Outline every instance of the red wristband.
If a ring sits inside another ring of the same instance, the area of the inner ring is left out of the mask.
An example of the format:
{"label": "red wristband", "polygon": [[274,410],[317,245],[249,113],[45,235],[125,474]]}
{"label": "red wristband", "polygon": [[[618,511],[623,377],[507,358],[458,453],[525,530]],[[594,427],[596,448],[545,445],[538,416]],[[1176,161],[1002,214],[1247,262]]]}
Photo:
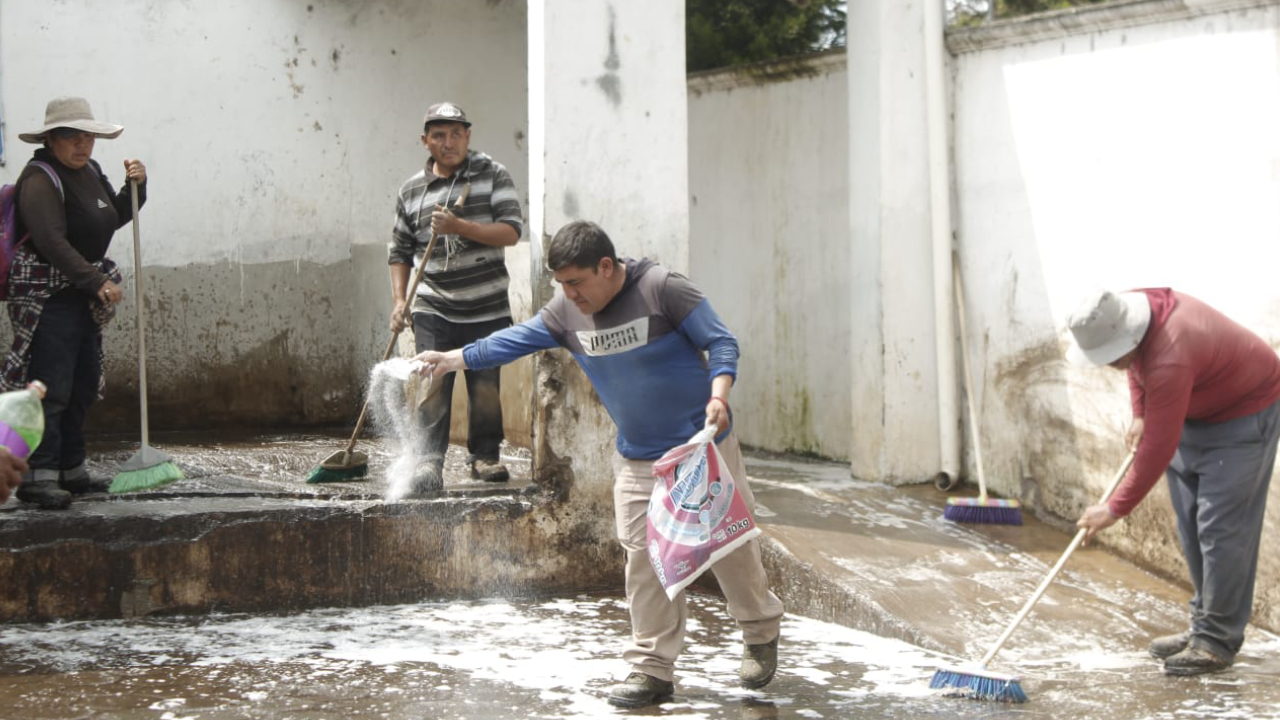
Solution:
{"label": "red wristband", "polygon": [[709,401],[716,401],[722,404],[726,411],[730,411],[730,406],[726,400],[717,396],[711,396]]}

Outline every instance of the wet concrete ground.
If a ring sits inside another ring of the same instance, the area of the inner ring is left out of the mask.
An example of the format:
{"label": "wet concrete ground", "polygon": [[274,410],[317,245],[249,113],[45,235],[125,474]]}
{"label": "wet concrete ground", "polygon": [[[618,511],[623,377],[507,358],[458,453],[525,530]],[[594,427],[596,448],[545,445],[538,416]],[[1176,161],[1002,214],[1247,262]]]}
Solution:
{"label": "wet concrete ground", "polygon": [[[754,456],[748,458],[770,567],[792,612],[785,625],[779,676],[764,692],[738,690],[734,677],[740,648],[720,600],[698,595],[674,701],[630,715],[684,718],[904,718],[931,717],[1280,718],[1280,638],[1253,629],[1235,667],[1216,676],[1168,678],[1144,652],[1149,636],[1182,629],[1186,591],[1096,550],[1080,551],[991,668],[1020,674],[1031,702],[1015,707],[939,696],[927,688],[934,669],[982,656],[1071,537],[1030,517],[1024,527],[954,525],[940,519],[944,496],[929,487],[898,489],[853,480],[843,465]],[[523,718],[591,718],[618,714],[602,700],[609,684],[627,673],[618,656],[629,629],[623,605],[616,597],[584,596],[554,600],[519,598],[322,610],[285,615],[234,615],[0,626],[0,717],[11,718]],[[258,495],[274,502],[378,502],[383,481],[317,486],[300,483],[314,463],[343,444],[340,439],[312,436],[200,445],[158,439],[193,476],[163,493],[225,495],[223,502]],[[503,492],[462,478],[457,449],[445,481],[448,492]],[[128,456],[132,446],[98,448],[104,469]],[[528,460],[509,452],[516,488],[527,482]],[[31,514],[12,503],[0,511],[0,523]],[[389,462],[389,450],[374,444],[373,471]],[[142,500],[98,497],[99,510]],[[839,618],[842,626],[800,616]]]}

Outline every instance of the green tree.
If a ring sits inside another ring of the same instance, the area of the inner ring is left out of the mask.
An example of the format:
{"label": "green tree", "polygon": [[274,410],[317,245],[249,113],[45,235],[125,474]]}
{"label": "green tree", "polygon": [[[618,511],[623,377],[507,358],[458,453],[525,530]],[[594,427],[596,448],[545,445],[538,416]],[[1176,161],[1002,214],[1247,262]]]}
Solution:
{"label": "green tree", "polygon": [[822,50],[844,45],[845,36],[846,0],[811,0],[800,7],[787,0],[686,0],[686,29],[687,71],[695,71],[751,63]]}

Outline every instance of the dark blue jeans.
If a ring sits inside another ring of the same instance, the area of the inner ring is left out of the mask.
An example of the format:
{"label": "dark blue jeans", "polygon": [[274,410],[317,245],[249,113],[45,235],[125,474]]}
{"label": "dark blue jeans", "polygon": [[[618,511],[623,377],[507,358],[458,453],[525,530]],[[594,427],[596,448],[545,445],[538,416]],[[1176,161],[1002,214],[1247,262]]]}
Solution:
{"label": "dark blue jeans", "polygon": [[[502,412],[500,400],[500,368],[484,370],[464,370],[468,399],[468,451],[474,458],[495,461],[499,458],[499,448],[504,437]],[[429,350],[444,351],[456,349],[511,325],[510,318],[474,323],[455,323],[433,314],[415,313],[412,318],[417,352]],[[456,373],[450,373],[437,380],[442,386],[422,408],[420,416],[426,435],[425,456],[442,467],[449,440],[453,389]]]}
{"label": "dark blue jeans", "polygon": [[96,399],[101,371],[99,354],[102,339],[99,329],[91,315],[88,297],[73,288],[57,293],[46,302],[32,340],[28,379],[42,381],[48,388],[43,403],[45,426],[42,442],[28,460],[32,469],[64,470],[80,466],[85,461],[85,440],[83,430],[88,409]]}

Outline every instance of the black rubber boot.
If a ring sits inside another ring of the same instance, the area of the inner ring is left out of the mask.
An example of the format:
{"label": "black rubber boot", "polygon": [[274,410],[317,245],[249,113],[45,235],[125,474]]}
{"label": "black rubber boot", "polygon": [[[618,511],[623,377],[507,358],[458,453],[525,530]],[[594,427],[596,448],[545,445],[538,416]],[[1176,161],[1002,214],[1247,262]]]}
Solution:
{"label": "black rubber boot", "polygon": [[20,501],[34,504],[43,510],[60,510],[68,508],[71,502],[71,493],[59,488],[57,481],[50,480],[22,482],[15,494]]}

